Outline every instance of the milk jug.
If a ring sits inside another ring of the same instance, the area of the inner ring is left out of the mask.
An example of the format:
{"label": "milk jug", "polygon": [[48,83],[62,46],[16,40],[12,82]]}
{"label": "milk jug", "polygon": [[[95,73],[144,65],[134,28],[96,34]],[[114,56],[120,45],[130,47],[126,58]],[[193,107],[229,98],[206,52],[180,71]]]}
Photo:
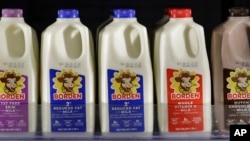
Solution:
{"label": "milk jug", "polygon": [[230,8],[229,11],[230,15],[227,20],[219,25],[213,30],[211,48],[212,73],[213,75],[213,92],[215,108],[215,115],[219,130],[223,132],[229,132],[229,125],[234,124],[249,124],[249,117],[250,113],[249,109],[250,99],[250,87],[249,83],[250,77],[250,48],[249,50],[250,27],[249,10],[245,8],[238,7],[234,8]]}
{"label": "milk jug", "polygon": [[210,131],[211,127],[211,94],[210,73],[208,60],[205,43],[203,27],[194,22],[192,16],[191,9],[185,8],[169,8],[167,13],[170,18],[168,22],[156,30],[154,38],[154,70],[158,109],[158,119],[160,132],[203,132]]}
{"label": "milk jug", "polygon": [[89,29],[80,22],[78,10],[72,9],[62,9],[58,11],[58,17],[56,21],[42,32],[41,61],[41,84],[42,106],[42,131],[45,132],[88,132],[90,133],[94,131],[94,102],[95,98],[94,77],[94,62],[93,57],[94,53],[92,36]]}
{"label": "milk jug", "polygon": [[153,129],[153,86],[152,69],[149,48],[149,43],[147,35],[147,31],[145,27],[137,22],[134,9],[113,9],[113,19],[111,23],[102,28],[99,34],[98,45],[98,56],[99,92],[100,114],[100,118],[101,132],[104,133],[132,132],[137,133],[152,133]]}
{"label": "milk jug", "polygon": [[36,132],[36,126],[37,110],[36,112],[38,97],[38,45],[37,41],[36,32],[24,21],[22,9],[2,9],[2,16],[0,22],[0,89],[0,109],[1,113],[0,120],[0,132]]}

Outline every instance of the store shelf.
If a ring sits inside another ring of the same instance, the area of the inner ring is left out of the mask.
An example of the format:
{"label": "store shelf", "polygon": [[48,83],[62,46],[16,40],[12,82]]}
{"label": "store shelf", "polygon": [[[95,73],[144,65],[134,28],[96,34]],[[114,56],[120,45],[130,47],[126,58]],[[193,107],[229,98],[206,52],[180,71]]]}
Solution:
{"label": "store shelf", "polygon": [[[121,133],[122,132],[114,133],[101,133],[100,131],[99,112],[98,105],[96,105],[95,118],[95,133],[73,132],[49,132],[51,133],[45,132],[46,133],[41,132],[42,127],[41,110],[40,104],[37,108],[33,108],[36,106],[31,106],[33,110],[37,110],[37,126],[35,132],[0,132],[0,140],[177,140],[175,141],[182,140],[205,140],[209,141],[224,140],[229,140],[229,131],[219,130],[218,125],[219,121],[214,118],[212,120],[212,127],[211,131],[207,132],[197,131],[199,132],[169,132],[161,133],[159,132],[157,112],[157,106],[154,106],[154,112],[155,110],[154,119],[154,132],[152,133],[130,132],[126,133],[127,132]],[[223,109],[222,106],[211,106],[212,109],[219,109]],[[211,117],[215,117],[215,110],[211,110]],[[16,117],[10,117],[12,119]],[[221,115],[223,112],[221,110]]]}
{"label": "store shelf", "polygon": [[[89,140],[93,141],[98,140],[119,140],[123,141],[132,140],[146,140],[159,141],[163,140],[180,141],[205,141],[228,141],[229,139],[228,137],[224,136],[219,136],[201,137],[191,137],[190,134],[184,135],[186,134],[181,134],[172,136],[171,134],[166,135],[167,137],[164,136],[154,135],[150,137],[146,137],[136,136],[138,135],[131,136],[131,134],[127,134],[127,137],[119,137],[112,135],[107,136],[103,136],[98,133],[96,133],[92,136],[81,133],[73,134],[66,136],[64,136],[68,134],[52,134],[49,136],[44,136],[41,134],[34,134],[36,135],[28,134],[23,134],[25,133],[17,134],[15,132],[14,136],[12,132],[12,134],[6,134],[6,136],[1,136],[0,140],[41,140],[81,140],[79,141]],[[200,134],[200,136],[204,135],[202,134]]]}

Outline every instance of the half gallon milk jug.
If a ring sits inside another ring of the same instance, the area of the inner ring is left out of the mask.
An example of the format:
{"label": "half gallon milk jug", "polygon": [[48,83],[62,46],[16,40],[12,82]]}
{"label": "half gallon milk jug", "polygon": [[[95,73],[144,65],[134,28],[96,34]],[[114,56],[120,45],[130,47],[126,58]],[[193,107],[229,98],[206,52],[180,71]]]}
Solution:
{"label": "half gallon milk jug", "polygon": [[94,90],[94,65],[93,56],[94,54],[92,36],[88,28],[81,23],[78,15],[78,10],[70,9],[58,10],[58,17],[55,23],[49,26],[42,34],[41,61],[41,83],[42,105],[42,132],[93,132],[94,130]]}
{"label": "half gallon milk jug", "polygon": [[36,33],[29,25],[25,23],[22,9],[2,9],[2,15],[0,23],[0,90],[0,109],[1,113],[0,120],[0,132],[36,132],[36,122],[37,112],[36,110],[38,98],[38,44],[37,40]]}
{"label": "half gallon milk jug", "polygon": [[154,69],[158,106],[158,119],[160,132],[193,132],[210,131],[211,127],[211,94],[210,73],[208,60],[205,43],[203,27],[194,22],[191,13],[191,9],[179,8],[170,8],[168,13],[170,17],[168,22],[157,30],[155,34],[154,45]]}
{"label": "half gallon milk jug", "polygon": [[113,12],[113,21],[100,30],[99,34],[98,51],[99,84],[100,112],[101,133],[110,132],[114,133],[121,132],[134,132],[147,133],[153,131],[153,89],[152,70],[147,33],[147,31],[145,27],[137,22],[135,15],[135,10],[131,9],[115,9]]}
{"label": "half gallon milk jug", "polygon": [[219,130],[227,132],[229,131],[229,125],[234,124],[249,124],[249,117],[250,113],[249,109],[250,99],[250,40],[250,27],[249,10],[245,8],[238,7],[229,9],[230,16],[228,18],[225,22],[219,25],[213,30],[212,39],[211,57],[212,61],[213,86],[213,90],[215,109],[216,121],[217,121]]}

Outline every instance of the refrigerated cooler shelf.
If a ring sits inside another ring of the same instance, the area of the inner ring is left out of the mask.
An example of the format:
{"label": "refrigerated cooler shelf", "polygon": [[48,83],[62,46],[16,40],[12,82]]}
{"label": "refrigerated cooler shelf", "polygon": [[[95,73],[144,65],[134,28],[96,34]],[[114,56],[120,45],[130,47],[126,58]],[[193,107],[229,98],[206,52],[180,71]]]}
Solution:
{"label": "refrigerated cooler shelf", "polygon": [[[42,127],[41,120],[41,107],[40,105],[35,108],[37,112],[37,130],[34,132],[0,132],[0,140],[177,140],[175,141],[182,140],[192,141],[197,140],[199,141],[204,140],[208,141],[223,140],[229,140],[229,131],[221,130],[218,127],[220,121],[216,120],[214,114],[215,116],[215,110],[211,110],[212,123],[212,127],[211,132],[200,132],[202,131],[194,132],[177,132],[179,133],[169,132],[161,133],[159,132],[157,112],[157,106],[154,106],[154,129],[153,133],[126,132],[122,133],[100,133],[99,112],[98,105],[96,105],[95,118],[95,133],[72,132],[66,133],[68,132],[57,132],[59,133],[51,132],[41,132]],[[217,109],[217,113],[219,108],[224,106],[212,106],[211,109]]]}

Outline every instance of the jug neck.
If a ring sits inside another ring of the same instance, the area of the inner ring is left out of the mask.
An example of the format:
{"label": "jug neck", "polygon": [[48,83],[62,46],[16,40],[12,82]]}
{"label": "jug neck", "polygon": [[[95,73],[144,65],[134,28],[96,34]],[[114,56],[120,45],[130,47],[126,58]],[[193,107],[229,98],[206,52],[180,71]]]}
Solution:
{"label": "jug neck", "polygon": [[55,21],[60,22],[80,22],[80,19],[78,18],[57,18],[57,20]]}
{"label": "jug neck", "polygon": [[1,21],[6,22],[24,22],[24,18],[22,17],[1,17]]}
{"label": "jug neck", "polygon": [[193,18],[191,17],[187,17],[183,18],[170,18],[170,21],[174,21],[179,22],[177,21],[184,22],[193,22]]}
{"label": "jug neck", "polygon": [[116,22],[137,22],[137,18],[113,18],[113,21]]}
{"label": "jug neck", "polygon": [[241,16],[237,17],[235,16],[231,16],[227,18],[229,19],[227,20],[237,20],[235,21],[243,20],[247,20],[245,21],[250,20],[250,17],[248,16]]}

